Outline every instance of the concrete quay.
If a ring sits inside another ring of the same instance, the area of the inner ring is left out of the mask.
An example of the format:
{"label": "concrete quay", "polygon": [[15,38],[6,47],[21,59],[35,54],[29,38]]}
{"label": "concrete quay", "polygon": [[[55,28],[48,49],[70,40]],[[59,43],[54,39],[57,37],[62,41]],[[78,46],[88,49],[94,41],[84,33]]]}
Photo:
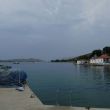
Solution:
{"label": "concrete quay", "polygon": [[65,107],[50,105],[44,105],[39,99],[31,90],[28,86],[29,85],[26,85],[25,90],[22,92],[18,91],[14,88],[0,88],[0,110],[110,110],[110,109],[92,108],[88,109],[84,107]]}
{"label": "concrete quay", "polygon": [[[0,110],[35,110],[33,109],[39,106],[41,107],[43,106],[42,102],[38,99],[27,85],[26,84],[25,89],[23,92],[18,91],[14,88],[0,88]],[[35,98],[30,98],[33,96]]]}

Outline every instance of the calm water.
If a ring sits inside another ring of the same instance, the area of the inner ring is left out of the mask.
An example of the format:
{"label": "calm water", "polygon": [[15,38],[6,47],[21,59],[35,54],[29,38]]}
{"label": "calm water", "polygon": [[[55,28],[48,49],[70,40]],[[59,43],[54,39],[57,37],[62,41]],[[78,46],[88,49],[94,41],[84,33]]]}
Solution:
{"label": "calm water", "polygon": [[102,107],[110,107],[110,67],[96,66],[98,67],[92,66],[75,65],[71,63],[22,63],[18,65],[10,64],[16,69],[20,69],[26,71],[28,75],[28,78],[29,84],[32,89],[42,101],[45,104],[52,104],[57,105],[55,104],[64,105],[83,106]]}

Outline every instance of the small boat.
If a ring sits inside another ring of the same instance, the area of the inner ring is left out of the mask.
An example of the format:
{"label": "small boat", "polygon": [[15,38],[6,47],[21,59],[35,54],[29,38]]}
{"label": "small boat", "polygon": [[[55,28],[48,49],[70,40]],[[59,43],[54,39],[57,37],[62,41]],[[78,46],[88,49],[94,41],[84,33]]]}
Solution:
{"label": "small boat", "polygon": [[24,91],[25,90],[23,86],[23,83],[22,85],[20,78],[21,80],[21,73],[17,74],[19,75],[18,78],[18,87],[15,89],[19,91]]}
{"label": "small boat", "polygon": [[17,87],[16,90],[20,91],[24,91],[24,87]]}
{"label": "small boat", "polygon": [[15,89],[22,91],[26,88],[24,87],[26,83],[27,75],[24,71],[15,71],[1,70],[0,68],[0,85],[14,86],[18,88]]}
{"label": "small boat", "polygon": [[13,64],[21,64],[18,62],[13,62]]}
{"label": "small boat", "polygon": [[10,66],[6,66],[4,65],[0,67],[0,69],[4,69],[5,70],[13,68]]}

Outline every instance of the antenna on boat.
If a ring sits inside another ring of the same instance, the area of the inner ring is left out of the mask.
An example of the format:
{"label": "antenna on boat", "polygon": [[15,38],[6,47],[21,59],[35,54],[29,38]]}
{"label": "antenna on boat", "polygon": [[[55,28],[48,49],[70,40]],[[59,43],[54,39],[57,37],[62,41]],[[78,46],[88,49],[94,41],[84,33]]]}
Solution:
{"label": "antenna on boat", "polygon": [[19,85],[21,83],[20,78],[20,71],[19,74]]}

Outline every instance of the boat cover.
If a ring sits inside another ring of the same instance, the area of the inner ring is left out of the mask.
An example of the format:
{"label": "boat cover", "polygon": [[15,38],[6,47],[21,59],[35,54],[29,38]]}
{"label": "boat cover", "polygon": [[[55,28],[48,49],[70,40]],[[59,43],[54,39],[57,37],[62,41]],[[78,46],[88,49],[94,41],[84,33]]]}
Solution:
{"label": "boat cover", "polygon": [[1,76],[0,74],[0,85],[8,85],[6,86],[15,85],[22,85],[25,81],[26,83],[27,75],[24,71],[11,71],[8,75],[4,76]]}

